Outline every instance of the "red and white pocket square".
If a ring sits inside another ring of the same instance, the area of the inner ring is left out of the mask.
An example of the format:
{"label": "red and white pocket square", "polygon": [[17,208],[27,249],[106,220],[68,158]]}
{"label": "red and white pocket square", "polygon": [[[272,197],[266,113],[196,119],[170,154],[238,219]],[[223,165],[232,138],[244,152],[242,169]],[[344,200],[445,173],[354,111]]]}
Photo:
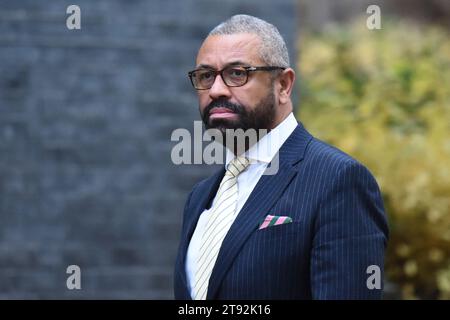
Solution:
{"label": "red and white pocket square", "polygon": [[267,215],[262,223],[260,224],[259,229],[259,230],[264,229],[268,227],[279,225],[283,224],[292,223],[292,218],[291,218],[287,216],[281,216]]}

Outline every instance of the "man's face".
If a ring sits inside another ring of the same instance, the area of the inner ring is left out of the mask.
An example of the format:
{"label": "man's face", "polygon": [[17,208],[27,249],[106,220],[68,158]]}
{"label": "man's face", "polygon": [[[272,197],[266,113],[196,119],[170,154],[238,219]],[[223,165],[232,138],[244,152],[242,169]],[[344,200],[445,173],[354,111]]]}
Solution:
{"label": "man's face", "polygon": [[[247,83],[239,87],[228,87],[219,74],[211,88],[206,90],[198,90],[200,113],[207,129],[216,128],[223,132],[227,129],[271,129],[274,121],[276,109],[272,77],[270,72],[250,72]],[[204,67],[220,70],[230,65],[247,66],[262,66],[267,65],[257,56],[260,45],[260,40],[255,34],[236,34],[232,35],[209,36],[204,42],[198,53],[196,64],[198,69]]]}

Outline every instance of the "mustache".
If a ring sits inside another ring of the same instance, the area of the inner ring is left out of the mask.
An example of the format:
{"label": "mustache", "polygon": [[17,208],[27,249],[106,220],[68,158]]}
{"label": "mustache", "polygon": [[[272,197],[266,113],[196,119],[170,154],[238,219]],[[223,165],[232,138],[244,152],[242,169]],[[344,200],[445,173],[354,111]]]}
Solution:
{"label": "mustache", "polygon": [[244,107],[240,105],[232,103],[226,100],[222,99],[218,99],[211,102],[204,110],[204,117],[209,117],[209,114],[212,109],[217,108],[225,108],[235,113],[239,114],[243,114],[245,111]]}

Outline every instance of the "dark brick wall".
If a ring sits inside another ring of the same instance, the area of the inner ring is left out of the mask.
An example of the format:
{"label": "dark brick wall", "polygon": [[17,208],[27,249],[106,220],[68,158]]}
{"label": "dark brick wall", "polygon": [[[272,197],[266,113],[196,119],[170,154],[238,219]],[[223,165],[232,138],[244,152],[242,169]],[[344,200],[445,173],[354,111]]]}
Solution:
{"label": "dark brick wall", "polygon": [[[192,132],[193,122],[199,118],[196,97],[187,80],[186,73],[194,64],[194,57],[203,38],[210,29],[232,14],[247,13],[262,17],[278,26],[293,52],[296,26],[294,0],[235,0],[229,1],[195,0],[95,0],[60,1],[2,0],[0,6],[0,298],[133,298],[137,299],[172,298],[172,270],[178,241],[182,210],[187,194],[195,182],[209,175],[215,168],[202,165],[176,166],[171,163],[170,152],[175,143],[169,140],[174,128],[187,128]],[[82,274],[81,291],[66,289],[66,267],[72,264],[80,265]],[[81,30],[71,31],[66,28],[66,6],[77,3],[81,8]]]}

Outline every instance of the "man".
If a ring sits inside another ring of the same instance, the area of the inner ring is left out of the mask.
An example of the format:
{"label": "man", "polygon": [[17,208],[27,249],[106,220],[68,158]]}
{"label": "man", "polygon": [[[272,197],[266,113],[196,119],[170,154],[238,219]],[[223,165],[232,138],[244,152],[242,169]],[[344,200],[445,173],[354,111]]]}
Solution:
{"label": "man", "polygon": [[[176,299],[375,299],[382,297],[383,264],[388,232],[381,195],[376,182],[368,170],[351,157],[310,135],[294,117],[291,96],[296,73],[289,66],[289,56],[284,41],[276,28],[263,20],[245,15],[236,15],[213,29],[203,43],[198,53],[196,69],[188,74],[198,94],[200,113],[207,128],[215,128],[224,133],[225,141],[227,129],[267,129],[268,133],[254,145],[248,145],[242,154],[232,148],[227,150],[225,167],[211,177],[195,185],[186,202],[179,250],[176,263],[174,288]],[[276,157],[279,162],[276,174],[265,174]]]}

